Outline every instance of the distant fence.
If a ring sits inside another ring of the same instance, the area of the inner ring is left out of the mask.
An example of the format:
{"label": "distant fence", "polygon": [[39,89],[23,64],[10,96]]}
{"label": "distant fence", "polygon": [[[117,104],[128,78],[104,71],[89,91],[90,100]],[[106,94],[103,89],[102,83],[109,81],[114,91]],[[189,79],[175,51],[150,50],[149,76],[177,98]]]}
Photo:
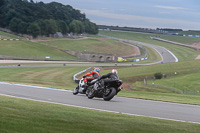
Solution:
{"label": "distant fence", "polygon": [[194,89],[192,90],[187,88],[183,88],[182,91],[183,94],[190,95],[200,95],[200,87],[199,90],[198,89]]}

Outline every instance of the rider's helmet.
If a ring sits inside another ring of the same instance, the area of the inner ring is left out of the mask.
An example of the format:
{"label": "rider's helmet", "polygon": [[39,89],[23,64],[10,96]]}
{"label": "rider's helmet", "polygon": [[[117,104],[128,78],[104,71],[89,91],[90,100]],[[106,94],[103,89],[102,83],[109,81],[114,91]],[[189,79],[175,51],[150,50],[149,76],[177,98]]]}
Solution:
{"label": "rider's helmet", "polygon": [[116,69],[112,69],[111,72],[112,73],[116,74],[117,76],[117,72],[118,73]]}
{"label": "rider's helmet", "polygon": [[98,68],[96,68],[92,71],[97,71],[99,74],[100,70],[99,68]]}

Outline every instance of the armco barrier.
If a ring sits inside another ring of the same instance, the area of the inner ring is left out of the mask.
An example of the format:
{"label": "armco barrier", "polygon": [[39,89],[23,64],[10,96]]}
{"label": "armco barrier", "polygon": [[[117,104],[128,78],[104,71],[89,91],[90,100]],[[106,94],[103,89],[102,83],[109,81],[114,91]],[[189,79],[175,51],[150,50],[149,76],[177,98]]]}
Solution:
{"label": "armco barrier", "polygon": [[77,73],[73,76],[73,80],[77,83],[79,83],[79,78],[78,80],[77,76],[83,73],[92,68],[92,67],[89,68],[84,70],[78,73]]}
{"label": "armco barrier", "polygon": [[148,59],[146,58],[148,57],[144,58],[134,59],[133,62],[137,62],[140,61]]}

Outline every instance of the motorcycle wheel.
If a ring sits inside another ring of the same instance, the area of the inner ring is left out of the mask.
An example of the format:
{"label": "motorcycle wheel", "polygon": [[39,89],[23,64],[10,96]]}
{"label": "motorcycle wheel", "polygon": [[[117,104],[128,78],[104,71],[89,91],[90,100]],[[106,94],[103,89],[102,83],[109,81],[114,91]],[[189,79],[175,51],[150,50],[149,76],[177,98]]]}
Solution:
{"label": "motorcycle wheel", "polygon": [[73,93],[75,95],[79,94],[78,93],[79,87],[75,87],[77,88],[74,88]]}
{"label": "motorcycle wheel", "polygon": [[88,86],[87,93],[88,94],[86,94],[89,99],[90,99],[94,98],[95,94],[95,91],[91,85],[89,88]]}
{"label": "motorcycle wheel", "polygon": [[110,100],[114,97],[116,93],[116,89],[112,87],[110,89],[109,87],[109,92],[104,95],[103,94],[103,98],[105,101],[109,101]]}

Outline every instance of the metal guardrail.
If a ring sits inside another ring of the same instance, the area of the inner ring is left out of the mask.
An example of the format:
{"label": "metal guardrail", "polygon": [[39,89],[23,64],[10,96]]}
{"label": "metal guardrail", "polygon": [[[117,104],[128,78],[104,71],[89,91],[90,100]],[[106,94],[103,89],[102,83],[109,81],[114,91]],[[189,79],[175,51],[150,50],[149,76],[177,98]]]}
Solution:
{"label": "metal guardrail", "polygon": [[73,77],[73,81],[74,79],[75,83],[79,83],[79,78],[78,80],[77,76],[83,73],[92,68],[91,66],[90,68],[88,68],[78,73],[76,73]]}

